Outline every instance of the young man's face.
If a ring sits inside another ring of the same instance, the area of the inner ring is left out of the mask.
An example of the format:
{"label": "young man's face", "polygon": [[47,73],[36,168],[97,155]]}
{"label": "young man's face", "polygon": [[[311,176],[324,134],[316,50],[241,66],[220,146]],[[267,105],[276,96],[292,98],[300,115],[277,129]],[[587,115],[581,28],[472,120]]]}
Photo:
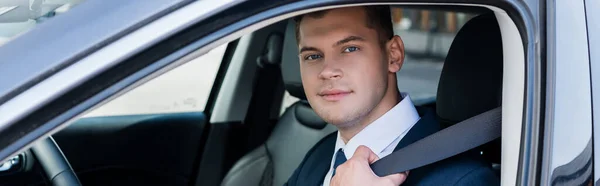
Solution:
{"label": "young man's face", "polygon": [[363,8],[359,7],[328,10],[323,16],[317,18],[305,15],[300,23],[298,31],[300,55],[300,65],[302,80],[305,92],[309,102],[318,115],[326,121],[340,127],[354,123],[372,111],[381,101],[388,88],[389,75],[399,70],[399,66],[390,67],[388,49],[390,45],[385,43],[381,45],[377,29],[367,27],[367,15]]}

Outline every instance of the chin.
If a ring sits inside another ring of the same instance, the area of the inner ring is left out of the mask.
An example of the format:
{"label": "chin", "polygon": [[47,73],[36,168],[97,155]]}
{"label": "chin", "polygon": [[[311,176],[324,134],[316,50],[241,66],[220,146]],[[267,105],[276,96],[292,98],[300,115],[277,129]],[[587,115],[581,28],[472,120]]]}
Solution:
{"label": "chin", "polygon": [[338,126],[339,125],[343,125],[343,124],[348,122],[347,119],[348,118],[342,118],[332,117],[328,117],[323,119],[328,123]]}
{"label": "chin", "polygon": [[329,108],[323,108],[319,110],[315,110],[320,117],[325,121],[328,123],[335,125],[337,127],[343,127],[356,120],[357,118],[353,111],[341,108],[335,107],[331,107]]}
{"label": "chin", "polygon": [[336,127],[336,128],[341,129],[350,128],[357,125],[359,123],[354,122],[346,121],[345,122],[335,123],[337,124],[332,123],[330,123]]}

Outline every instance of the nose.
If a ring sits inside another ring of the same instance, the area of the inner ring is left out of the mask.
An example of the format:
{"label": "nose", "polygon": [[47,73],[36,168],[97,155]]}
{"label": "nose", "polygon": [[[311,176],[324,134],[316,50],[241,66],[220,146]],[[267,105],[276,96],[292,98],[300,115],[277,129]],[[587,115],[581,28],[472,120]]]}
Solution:
{"label": "nose", "polygon": [[340,66],[339,62],[338,62],[334,60],[326,60],[324,63],[323,68],[319,76],[322,79],[340,79],[342,76],[343,78],[343,72]]}

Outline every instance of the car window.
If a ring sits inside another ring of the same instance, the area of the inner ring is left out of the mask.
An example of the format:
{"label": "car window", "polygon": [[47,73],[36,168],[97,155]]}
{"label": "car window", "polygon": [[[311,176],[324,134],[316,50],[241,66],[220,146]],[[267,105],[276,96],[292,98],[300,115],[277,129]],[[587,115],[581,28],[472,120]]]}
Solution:
{"label": "car window", "polygon": [[[415,8],[392,7],[391,10],[394,27],[394,32],[401,37],[404,43],[406,56],[402,69],[397,73],[398,85],[402,92],[408,92],[415,105],[421,105],[435,101],[439,79],[445,58],[452,42],[458,31],[467,21],[476,16],[476,14],[472,14],[459,12],[417,9]],[[282,114],[286,108],[298,100],[286,92],[283,99],[280,113]]]}
{"label": "car window", "polygon": [[181,112],[199,112],[204,111],[212,86],[227,47],[227,43],[213,49],[206,54],[201,56],[163,74],[141,85],[88,113],[84,117],[110,116],[121,115],[146,114],[176,113]]}
{"label": "car window", "polygon": [[0,1],[0,46],[15,38],[38,25],[44,21],[64,13],[70,10],[82,2],[84,0],[7,0],[3,1]]}

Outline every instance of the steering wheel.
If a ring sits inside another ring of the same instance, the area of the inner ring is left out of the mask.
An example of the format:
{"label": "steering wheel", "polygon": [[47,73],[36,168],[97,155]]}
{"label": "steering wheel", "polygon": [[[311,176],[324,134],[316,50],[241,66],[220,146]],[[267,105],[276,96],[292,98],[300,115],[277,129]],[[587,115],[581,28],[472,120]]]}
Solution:
{"label": "steering wheel", "polygon": [[38,142],[32,146],[31,150],[43,169],[50,183],[55,186],[80,186],[81,184],[75,173],[71,167],[69,163],[56,143],[51,136],[48,138]]}

